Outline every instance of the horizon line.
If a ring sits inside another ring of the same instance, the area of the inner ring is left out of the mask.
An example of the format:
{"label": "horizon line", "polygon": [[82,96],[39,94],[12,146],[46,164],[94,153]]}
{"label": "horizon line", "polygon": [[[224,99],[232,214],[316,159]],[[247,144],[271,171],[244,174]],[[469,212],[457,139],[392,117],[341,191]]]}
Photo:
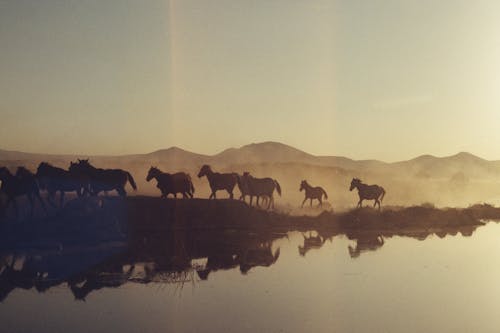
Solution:
{"label": "horizon line", "polygon": [[331,157],[344,158],[354,161],[371,161],[380,162],[388,164],[392,164],[409,161],[424,157],[428,157],[440,159],[453,157],[462,154],[466,154],[490,162],[500,161],[496,159],[489,160],[467,151],[460,151],[454,154],[441,156],[437,156],[432,154],[423,154],[404,160],[387,161],[374,158],[365,158],[357,159],[341,155],[316,155],[282,142],[276,141],[264,141],[260,142],[254,142],[243,145],[239,147],[229,147],[219,151],[219,152],[212,154],[207,154],[195,152],[175,145],[166,148],[162,148],[147,152],[137,153],[113,154],[97,154],[75,153],[45,153],[6,149],[0,147],[0,151],[11,153],[52,156],[63,157],[96,157],[100,158],[107,157],[124,157],[138,155],[148,155],[172,149],[177,149],[187,153],[194,154],[206,157],[213,157],[232,149],[241,149],[245,147],[253,145],[276,144],[288,147],[296,150],[305,154],[311,155],[312,157],[323,158]]}

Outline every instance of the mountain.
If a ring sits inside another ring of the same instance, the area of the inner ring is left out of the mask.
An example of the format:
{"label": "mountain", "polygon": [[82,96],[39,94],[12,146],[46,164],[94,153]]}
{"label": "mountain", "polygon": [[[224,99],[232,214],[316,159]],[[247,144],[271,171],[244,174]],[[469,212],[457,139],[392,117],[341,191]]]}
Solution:
{"label": "mountain", "polygon": [[459,171],[470,177],[482,177],[486,175],[500,175],[500,161],[489,161],[466,152],[462,152],[448,157],[437,157],[430,155],[423,155],[407,161],[388,163],[376,160],[354,160],[346,157],[336,156],[316,156],[279,142],[264,142],[245,145],[239,148],[230,148],[214,155],[199,154],[176,147],[158,150],[150,153],[115,156],[98,156],[58,155],[39,154],[5,150],[0,150],[0,162],[7,164],[42,161],[65,163],[71,160],[90,157],[90,159],[108,165],[116,164],[153,165],[166,167],[170,169],[182,167],[198,167],[204,164],[222,165],[226,166],[286,163],[295,163],[328,167],[334,167],[355,172],[366,172],[388,174],[394,173],[426,178],[431,177],[450,177]]}
{"label": "mountain", "polygon": [[[123,168],[132,173],[142,194],[157,195],[156,183],[145,180],[149,166],[156,166],[166,172],[185,171],[192,175],[197,197],[208,197],[210,190],[206,179],[195,177],[202,164],[211,164],[215,171],[224,172],[238,172],[249,171],[257,177],[270,177],[279,180],[284,194],[280,199],[282,204],[288,204],[294,207],[303,200],[303,193],[299,192],[299,180],[306,179],[312,184],[324,187],[327,191],[331,202],[337,207],[350,207],[357,202],[357,193],[348,191],[351,178],[357,177],[369,184],[382,184],[388,193],[383,203],[394,205],[418,204],[424,202],[431,202],[437,205],[467,205],[471,203],[500,200],[500,161],[489,161],[465,152],[445,157],[425,155],[406,161],[388,163],[376,160],[356,160],[339,156],[316,156],[282,143],[274,142],[251,143],[238,148],[230,148],[214,155],[199,154],[176,147],[158,150],[150,153],[115,156],[56,155],[38,154],[0,150],[0,165],[12,168],[22,165],[34,170],[41,161],[47,161],[57,166],[67,168],[70,161],[80,158],[89,158],[95,166],[105,168]],[[227,197],[226,193],[220,193],[221,197]]]}
{"label": "mountain", "polygon": [[317,164],[316,157],[288,145],[276,142],[265,142],[261,143],[254,143],[238,148],[230,148],[212,157],[214,162],[225,162],[230,161],[234,164],[246,164],[269,163],[283,163],[292,162]]}

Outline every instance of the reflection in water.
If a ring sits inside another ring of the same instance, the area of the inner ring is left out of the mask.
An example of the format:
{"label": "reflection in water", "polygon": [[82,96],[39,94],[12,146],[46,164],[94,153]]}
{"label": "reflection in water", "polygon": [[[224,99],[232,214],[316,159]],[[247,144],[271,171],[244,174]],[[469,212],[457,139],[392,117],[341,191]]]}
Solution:
{"label": "reflection in water", "polygon": [[[117,288],[127,283],[183,283],[195,281],[195,276],[201,280],[207,280],[213,271],[237,269],[244,275],[256,266],[268,267],[276,263],[280,256],[280,248],[273,249],[273,242],[286,236],[286,233],[237,231],[233,230],[165,230],[161,232],[152,233],[135,231],[130,233],[126,242],[118,242],[96,246],[47,250],[3,253],[0,272],[0,301],[4,301],[14,289],[33,289],[42,293],[54,286],[67,285],[77,300],[84,300],[90,293],[105,288]],[[478,226],[460,227],[435,230],[367,232],[360,230],[349,230],[344,233],[325,229],[303,233],[303,244],[298,246],[299,255],[304,256],[312,249],[320,249],[327,239],[333,240],[335,236],[343,235],[356,242],[348,247],[348,252],[351,258],[357,258],[363,253],[380,249],[385,243],[384,238],[403,236],[424,240],[431,234],[436,234],[439,238],[460,233],[464,236],[471,236]]]}
{"label": "reflection in water", "polygon": [[[197,231],[177,230],[152,233],[135,232],[130,235],[128,243],[117,246],[107,246],[97,249],[89,248],[64,250],[60,252],[34,252],[22,255],[8,253],[4,254],[0,274],[0,300],[2,301],[15,289],[33,289],[43,292],[51,287],[67,283],[76,300],[84,300],[91,292],[104,288],[117,288],[128,282],[147,284],[151,282],[170,283],[184,283],[193,280],[195,273],[202,280],[206,280],[212,271],[232,269],[238,267],[243,275],[256,266],[268,267],[278,260],[280,253],[279,247],[273,251],[272,246],[274,240],[283,237],[285,234],[243,232],[239,231]],[[82,260],[82,257],[99,258],[99,262]],[[68,264],[73,268],[68,270]]]}
{"label": "reflection in water", "polygon": [[350,245],[348,247],[349,253],[352,258],[358,258],[362,252],[370,251],[374,251],[380,248],[384,245],[384,240],[382,236],[370,234],[366,234],[361,237],[356,239],[356,244],[354,247]]}
{"label": "reflection in water", "polygon": [[303,233],[302,235],[304,240],[303,245],[299,245],[298,248],[299,253],[301,256],[305,256],[307,252],[308,252],[313,249],[318,249],[322,247],[326,240],[326,239],[322,237],[318,234],[318,235],[313,236],[311,232],[310,231],[308,237],[307,235]]}

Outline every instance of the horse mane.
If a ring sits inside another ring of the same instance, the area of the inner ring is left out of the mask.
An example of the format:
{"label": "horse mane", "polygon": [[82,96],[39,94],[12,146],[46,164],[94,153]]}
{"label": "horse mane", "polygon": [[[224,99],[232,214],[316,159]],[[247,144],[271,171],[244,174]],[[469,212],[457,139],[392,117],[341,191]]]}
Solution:
{"label": "horse mane", "polygon": [[17,169],[15,176],[28,175],[35,175],[32,172],[25,167],[23,166],[19,166]]}

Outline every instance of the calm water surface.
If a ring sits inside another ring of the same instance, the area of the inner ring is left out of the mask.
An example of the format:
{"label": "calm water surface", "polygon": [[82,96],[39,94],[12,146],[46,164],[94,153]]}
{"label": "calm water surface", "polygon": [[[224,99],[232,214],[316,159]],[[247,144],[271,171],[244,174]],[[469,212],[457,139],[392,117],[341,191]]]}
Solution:
{"label": "calm water surface", "polygon": [[[228,234],[211,243],[202,238],[186,242],[180,235],[167,240],[143,238],[135,241],[133,248],[128,244],[114,244],[109,247],[63,251],[48,250],[44,252],[18,255],[9,275],[3,267],[1,285],[0,319],[2,332],[322,332],[498,332],[500,325],[500,225],[492,222],[476,230],[471,236],[451,235],[441,238],[433,234],[422,240],[406,237],[351,239],[341,235],[327,239],[318,237],[316,232],[302,234],[298,232],[263,237],[251,235],[244,248],[239,247],[240,240]],[[204,245],[212,249],[207,257],[202,257]],[[44,280],[46,284],[30,285],[33,279]],[[46,273],[32,273],[41,266]],[[12,257],[5,257],[4,262],[12,262]]]}

